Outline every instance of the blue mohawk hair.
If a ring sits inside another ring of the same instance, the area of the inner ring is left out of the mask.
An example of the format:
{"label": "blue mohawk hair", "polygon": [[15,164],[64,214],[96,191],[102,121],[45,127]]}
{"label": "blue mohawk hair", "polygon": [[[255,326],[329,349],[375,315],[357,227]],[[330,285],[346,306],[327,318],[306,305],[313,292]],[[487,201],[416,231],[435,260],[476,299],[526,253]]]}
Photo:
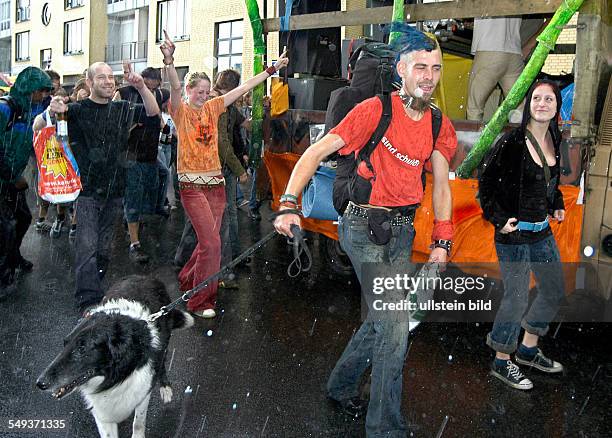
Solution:
{"label": "blue mohawk hair", "polygon": [[390,32],[397,32],[400,34],[399,38],[396,38],[391,47],[398,53],[398,57],[405,53],[422,50],[431,51],[437,49],[437,44],[435,40],[424,33],[404,22],[394,22],[391,26]]}

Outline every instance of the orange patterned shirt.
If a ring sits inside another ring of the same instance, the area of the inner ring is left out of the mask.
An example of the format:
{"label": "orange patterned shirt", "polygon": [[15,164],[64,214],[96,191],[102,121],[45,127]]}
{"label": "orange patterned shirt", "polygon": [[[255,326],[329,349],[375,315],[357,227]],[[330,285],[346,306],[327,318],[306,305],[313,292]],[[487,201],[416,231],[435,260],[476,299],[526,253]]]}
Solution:
{"label": "orange patterned shirt", "polygon": [[178,109],[174,110],[169,106],[171,117],[176,127],[178,139],[178,163],[177,168],[180,180],[201,183],[199,176],[217,176],[222,174],[218,150],[218,118],[226,110],[223,96],[206,101],[200,109],[194,108],[182,101]]}

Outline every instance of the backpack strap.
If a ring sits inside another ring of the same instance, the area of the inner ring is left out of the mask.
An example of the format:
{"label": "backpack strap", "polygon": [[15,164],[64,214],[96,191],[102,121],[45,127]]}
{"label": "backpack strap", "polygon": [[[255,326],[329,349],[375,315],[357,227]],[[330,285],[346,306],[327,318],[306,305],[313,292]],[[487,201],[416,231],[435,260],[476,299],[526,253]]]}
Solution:
{"label": "backpack strap", "polygon": [[433,143],[433,147],[435,147],[436,142],[440,132],[442,123],[442,113],[440,109],[436,106],[432,104],[430,104],[431,111],[432,115],[432,127]]}
{"label": "backpack strap", "polygon": [[18,106],[13,97],[9,95],[4,96],[0,97],[0,101],[5,102],[8,106],[11,112],[11,116],[9,117],[5,128],[5,132],[12,130],[13,125],[17,122],[21,120],[22,116],[22,112],[20,107]]}
{"label": "backpack strap", "polygon": [[382,113],[376,129],[364,147],[361,148],[358,154],[358,158],[357,162],[365,161],[368,168],[373,174],[375,172],[370,161],[370,157],[374,150],[381,141],[391,122],[392,116],[392,104],[391,95],[386,94],[376,96],[381,100],[382,106]]}

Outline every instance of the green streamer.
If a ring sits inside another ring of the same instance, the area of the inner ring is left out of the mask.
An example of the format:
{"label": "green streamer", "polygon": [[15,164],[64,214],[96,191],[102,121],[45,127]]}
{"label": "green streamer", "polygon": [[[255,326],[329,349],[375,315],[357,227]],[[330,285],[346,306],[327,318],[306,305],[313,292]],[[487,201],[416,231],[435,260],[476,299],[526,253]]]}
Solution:
{"label": "green streamer", "polygon": [[582,4],[584,0],[564,0],[549,23],[537,38],[538,44],[528,63],[503,102],[486,125],[477,141],[456,171],[457,175],[461,178],[469,178],[474,170],[478,166],[493,142],[506,124],[509,112],[517,107],[524,97],[526,93],[544,64],[549,52],[554,49],[555,44],[563,28]]}
{"label": "green streamer", "polygon": [[[400,23],[404,21],[404,0],[394,0],[393,11],[392,22],[400,22]],[[392,46],[396,39],[399,38],[400,34],[399,32],[391,32],[389,40],[389,44]]]}
{"label": "green streamer", "polygon": [[[263,144],[263,100],[265,92],[265,82],[252,89],[252,113],[251,136],[251,147],[249,151],[249,166],[256,169],[260,166]],[[253,77],[263,72],[263,58],[266,52],[266,47],[263,36],[263,25],[260,16],[257,0],[245,0],[252,30],[254,46]]]}

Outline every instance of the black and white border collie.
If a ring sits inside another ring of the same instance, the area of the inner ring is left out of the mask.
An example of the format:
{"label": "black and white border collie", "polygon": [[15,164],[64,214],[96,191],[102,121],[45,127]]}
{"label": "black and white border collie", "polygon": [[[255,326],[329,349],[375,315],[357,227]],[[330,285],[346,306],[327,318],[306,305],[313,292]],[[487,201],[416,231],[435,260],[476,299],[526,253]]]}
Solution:
{"label": "black and white border collie", "polygon": [[151,392],[155,384],[159,381],[161,399],[165,404],[171,401],[172,391],[166,375],[165,360],[166,352],[172,330],[193,326],[193,317],[185,312],[175,309],[153,322],[149,322],[149,316],[171,301],[163,283],[156,279],[143,276],[130,276],[113,285],[106,294],[102,304],[89,310],[87,316],[81,320],[64,341],[64,349],[38,378],[37,385],[41,390],[49,390],[55,398],[61,399],[78,388],[93,415],[101,438],[118,438],[118,424],[126,419],[134,412],[133,429],[133,438],[144,438],[146,416]]}

